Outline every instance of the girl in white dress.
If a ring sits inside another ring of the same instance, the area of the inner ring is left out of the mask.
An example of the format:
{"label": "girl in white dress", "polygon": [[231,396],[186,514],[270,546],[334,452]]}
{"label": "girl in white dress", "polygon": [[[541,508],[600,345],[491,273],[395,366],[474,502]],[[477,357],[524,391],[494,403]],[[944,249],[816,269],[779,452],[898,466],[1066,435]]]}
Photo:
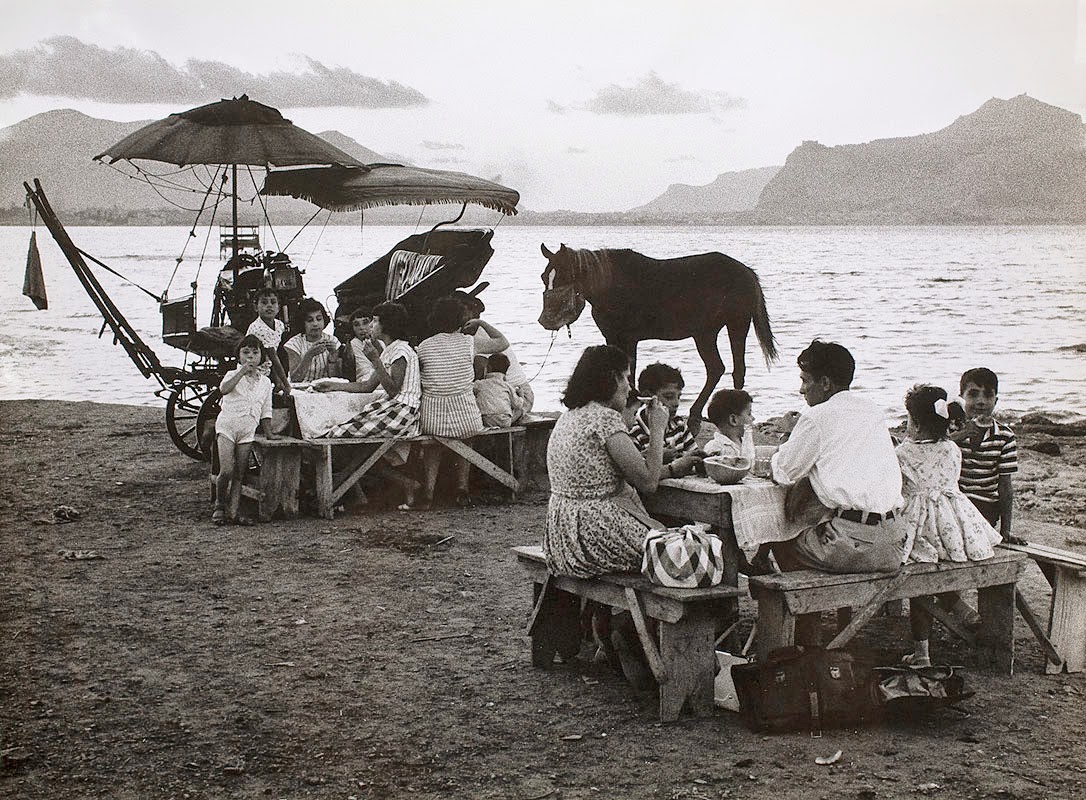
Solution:
{"label": "girl in white dress", "polygon": [[[932,385],[916,385],[906,394],[905,404],[908,415],[907,439],[896,450],[902,473],[904,506],[901,515],[906,533],[905,562],[974,561],[991,558],[994,553],[993,547],[1001,537],[957,486],[961,465],[961,451],[946,435],[950,422],[964,419],[964,411],[958,403],[947,403],[947,391]],[[905,663],[915,666],[930,665],[928,646],[931,624],[931,616],[917,606],[910,613],[914,652],[905,658]],[[939,601],[970,622],[975,622],[976,614],[955,592],[939,595]]]}

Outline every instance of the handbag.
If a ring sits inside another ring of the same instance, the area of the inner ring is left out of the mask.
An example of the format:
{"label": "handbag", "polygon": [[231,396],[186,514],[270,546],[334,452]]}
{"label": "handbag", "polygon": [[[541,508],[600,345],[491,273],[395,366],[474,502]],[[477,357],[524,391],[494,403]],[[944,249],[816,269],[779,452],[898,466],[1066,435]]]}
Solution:
{"label": "handbag", "polygon": [[793,647],[772,650],[764,663],[739,664],[732,667],[732,676],[744,724],[754,732],[776,732],[810,730],[812,736],[820,736],[822,729],[852,725],[875,716],[876,706],[870,687],[870,674],[858,668],[850,654],[842,650]]}
{"label": "handbag", "polygon": [[663,530],[650,530],[645,539],[642,573],[652,584],[676,588],[708,588],[719,584],[723,581],[725,565],[722,540],[709,532],[706,524],[689,524],[680,527]]}

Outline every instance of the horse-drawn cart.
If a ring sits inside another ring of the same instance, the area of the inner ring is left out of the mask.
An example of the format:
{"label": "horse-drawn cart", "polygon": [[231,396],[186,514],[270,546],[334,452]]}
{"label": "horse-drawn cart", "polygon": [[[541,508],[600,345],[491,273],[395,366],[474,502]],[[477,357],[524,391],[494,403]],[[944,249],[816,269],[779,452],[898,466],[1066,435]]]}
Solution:
{"label": "horse-drawn cart", "polygon": [[[232,201],[232,223],[220,229],[220,252],[230,256],[215,279],[210,324],[197,327],[196,279],[183,297],[169,299],[169,286],[160,296],[145,290],[161,308],[163,342],[184,352],[183,367],[164,365],[108,295],[87,262],[115,271],[74,244],[38,182],[24,183],[28,199],[62,251],[104,321],[101,332],[108,328],[144,377],[158,381],[156,395],[166,399],[166,427],[176,447],[192,458],[206,461],[212,437],[203,435],[219,411],[218,384],[234,362],[234,348],[256,316],[253,301],[261,289],[272,288],[280,299],[280,317],[290,330],[294,325],[298,303],[304,297],[303,274],[283,252],[262,251],[255,226],[238,225],[238,166],[254,165],[269,169],[261,195],[285,195],[308,200],[332,212],[387,205],[457,202],[477,204],[513,215],[520,196],[512,189],[468,175],[389,164],[364,165],[346,153],[286,121],[278,111],[242,96],[172,115],[136,131],[95,158],[105,161],[154,160],[192,170],[204,196],[196,220],[209,208],[214,224],[214,212],[227,197]],[[492,254],[492,230],[439,228],[443,221],[427,233],[411,236],[336,288],[339,324],[358,306],[395,298],[406,304],[420,323],[430,302],[439,295],[475,283]],[[160,191],[178,186],[176,173],[164,180],[137,166],[136,173]],[[271,171],[271,167],[325,166]],[[214,175],[203,165],[217,165]]]}

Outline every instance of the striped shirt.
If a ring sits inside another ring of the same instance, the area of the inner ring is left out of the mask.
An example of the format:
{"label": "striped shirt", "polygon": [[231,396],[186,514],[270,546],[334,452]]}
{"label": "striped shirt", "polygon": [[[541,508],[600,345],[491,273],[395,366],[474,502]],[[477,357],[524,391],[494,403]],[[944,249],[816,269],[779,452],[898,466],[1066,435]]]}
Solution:
{"label": "striped shirt", "polygon": [[[696,440],[687,427],[685,417],[676,415],[669,419],[664,432],[664,449],[671,449],[676,451],[680,456],[696,449]],[[650,440],[649,426],[647,420],[647,407],[641,407],[635,417],[635,422],[628,433],[640,451],[647,450]]]}
{"label": "striped shirt", "polygon": [[994,504],[999,501],[998,485],[1000,477],[1017,472],[1017,452],[1015,436],[1011,428],[994,421],[992,425],[983,431],[979,441],[972,437],[963,438],[958,444],[962,452],[962,464],[958,487],[970,499]]}
{"label": "striped shirt", "polygon": [[[291,380],[295,383],[311,382],[323,378],[334,377],[329,368],[329,352],[323,349],[310,360],[303,373],[296,379]],[[315,342],[311,342],[306,339],[304,334],[298,334],[288,340],[284,346],[288,352],[292,352],[301,359],[312,348],[329,343],[334,343],[338,348],[339,340],[327,333],[322,333],[319,339]],[[288,372],[292,371],[288,366]]]}

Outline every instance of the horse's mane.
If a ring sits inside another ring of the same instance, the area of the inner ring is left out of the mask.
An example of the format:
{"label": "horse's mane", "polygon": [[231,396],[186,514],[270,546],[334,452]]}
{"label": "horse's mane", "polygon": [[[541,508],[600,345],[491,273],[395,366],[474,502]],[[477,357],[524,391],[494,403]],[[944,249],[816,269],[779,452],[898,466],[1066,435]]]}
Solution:
{"label": "horse's mane", "polygon": [[610,250],[599,250],[571,249],[574,259],[574,283],[579,286],[585,291],[597,290],[606,288],[612,284],[614,267],[610,254]]}

